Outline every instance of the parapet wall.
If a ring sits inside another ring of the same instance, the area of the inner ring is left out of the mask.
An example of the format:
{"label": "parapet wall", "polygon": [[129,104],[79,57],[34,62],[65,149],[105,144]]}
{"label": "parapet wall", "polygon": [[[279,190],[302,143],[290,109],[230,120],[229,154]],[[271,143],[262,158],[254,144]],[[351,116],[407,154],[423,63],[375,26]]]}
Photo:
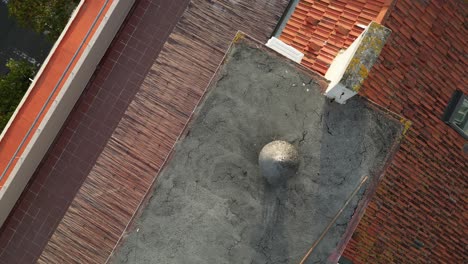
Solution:
{"label": "parapet wall", "polygon": [[[0,224],[4,222],[23,190],[35,170],[52,143],[87,84],[95,70],[97,65],[106,51],[129,11],[135,0],[108,0],[103,3],[103,6],[95,21],[90,27],[90,40],[86,43],[86,37],[83,41],[84,45],[80,55],[75,59],[77,60],[73,65],[69,74],[54,100],[50,102],[48,108],[37,127],[33,125],[33,129],[29,140],[25,146],[18,146],[22,151],[16,155],[14,164],[5,175],[7,178],[3,186],[0,191]],[[89,27],[88,21],[83,22],[79,19],[76,19],[71,22],[71,27]],[[60,37],[61,41],[74,41],[70,36],[65,36],[70,32],[64,31]],[[78,12],[89,12],[85,7]],[[57,60],[52,60],[48,63],[57,63]],[[87,5],[87,1],[84,1],[84,5]],[[99,23],[100,16],[103,16]]]}

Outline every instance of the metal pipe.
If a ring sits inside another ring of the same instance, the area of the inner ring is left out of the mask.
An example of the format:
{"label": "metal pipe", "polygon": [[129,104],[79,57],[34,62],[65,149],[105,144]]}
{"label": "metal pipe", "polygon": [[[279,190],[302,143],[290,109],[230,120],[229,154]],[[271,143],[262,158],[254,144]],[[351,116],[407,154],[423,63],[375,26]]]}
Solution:
{"label": "metal pipe", "polygon": [[363,184],[367,181],[368,177],[369,176],[365,176],[361,181],[360,183],[353,192],[348,198],[345,203],[336,214],[332,220],[329,223],[318,239],[313,243],[311,247],[307,252],[300,262],[300,264],[304,264],[311,254],[316,247],[325,236],[341,214],[350,202],[351,200],[361,188]]}
{"label": "metal pipe", "polygon": [[28,130],[26,134],[23,138],[20,144],[6,166],[0,177],[0,181],[3,179],[13,163],[14,160],[30,135],[34,127],[35,127],[41,116],[50,102],[53,96],[62,82],[65,77],[71,66],[74,62],[84,45],[102,14],[109,1],[110,0],[106,0],[85,36],[79,47],[74,54],[61,76],[59,80],[48,97],[46,101],[35,118],[32,125]]}

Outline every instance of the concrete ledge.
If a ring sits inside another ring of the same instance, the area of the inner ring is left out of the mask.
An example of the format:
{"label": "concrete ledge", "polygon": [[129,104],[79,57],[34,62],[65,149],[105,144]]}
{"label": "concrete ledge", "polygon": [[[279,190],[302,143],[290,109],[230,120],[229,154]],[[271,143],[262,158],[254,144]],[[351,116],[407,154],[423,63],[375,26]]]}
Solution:
{"label": "concrete ledge", "polygon": [[344,103],[353,96],[358,93],[364,81],[367,77],[372,67],[377,60],[384,45],[391,32],[391,30],[375,22],[371,22],[366,29],[353,43],[349,48],[337,55],[326,74],[325,77],[331,81],[325,93],[327,97],[335,99],[339,103]]}
{"label": "concrete ledge", "polygon": [[26,146],[18,161],[8,176],[6,183],[0,191],[0,222],[2,225],[9,213],[42,159],[49,148],[90,79],[102,57],[113,39],[133,4],[135,0],[114,0],[99,25],[88,44],[84,49],[78,61],[60,90],[55,100],[50,103],[50,107],[29,142]]}
{"label": "concrete ledge", "polygon": [[274,50],[284,56],[296,62],[297,63],[301,63],[302,60],[304,56],[305,55],[293,47],[276,38],[277,37],[271,37],[266,44],[266,46]]}
{"label": "concrete ledge", "polygon": [[10,126],[29,96],[31,92],[36,85],[36,84],[52,57],[55,53],[59,45],[66,34],[71,25],[75,19],[78,13],[81,9],[85,1],[86,0],[81,0],[80,2],[72,13],[69,20],[64,29],[62,33],[56,41],[53,46],[48,55],[42,64],[30,85],[28,89],[24,95],[22,99],[16,108],[13,114],[9,120],[7,124],[0,135],[0,141],[2,140]]}

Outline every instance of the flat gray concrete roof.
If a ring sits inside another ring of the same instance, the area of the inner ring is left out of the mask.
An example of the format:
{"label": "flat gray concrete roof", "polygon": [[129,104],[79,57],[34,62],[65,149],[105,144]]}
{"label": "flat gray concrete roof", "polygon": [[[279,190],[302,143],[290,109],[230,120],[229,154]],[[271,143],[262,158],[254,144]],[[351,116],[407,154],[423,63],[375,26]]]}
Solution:
{"label": "flat gray concrete roof", "polygon": [[[248,38],[241,38],[234,42],[214,77],[184,134],[178,142],[170,159],[161,172],[151,197],[115,255],[114,261],[118,263],[298,263],[366,176],[370,179],[357,193],[308,259],[309,263],[323,263],[337,258],[345,240],[349,237],[370,194],[399,139],[402,129],[398,121],[358,96],[341,105],[330,101],[321,94],[327,83],[324,78],[303,68]],[[298,150],[300,163],[298,173],[279,186],[271,186],[261,177],[258,165],[258,155],[262,147],[273,140],[284,140],[294,145]]]}

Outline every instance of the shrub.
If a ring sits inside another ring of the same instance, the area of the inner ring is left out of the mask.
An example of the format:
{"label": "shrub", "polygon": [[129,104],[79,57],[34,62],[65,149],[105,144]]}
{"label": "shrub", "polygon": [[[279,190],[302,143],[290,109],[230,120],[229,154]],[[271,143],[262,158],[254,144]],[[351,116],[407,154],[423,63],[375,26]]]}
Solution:
{"label": "shrub", "polygon": [[68,21],[79,0],[9,0],[8,3],[9,14],[16,18],[20,25],[34,29],[37,33],[45,33],[51,41],[55,41],[60,35]]}
{"label": "shrub", "polygon": [[14,60],[10,59],[6,64],[10,71],[5,75],[0,77],[0,132],[3,130],[30,85],[30,79],[33,78],[37,70],[37,67],[25,60]]}

